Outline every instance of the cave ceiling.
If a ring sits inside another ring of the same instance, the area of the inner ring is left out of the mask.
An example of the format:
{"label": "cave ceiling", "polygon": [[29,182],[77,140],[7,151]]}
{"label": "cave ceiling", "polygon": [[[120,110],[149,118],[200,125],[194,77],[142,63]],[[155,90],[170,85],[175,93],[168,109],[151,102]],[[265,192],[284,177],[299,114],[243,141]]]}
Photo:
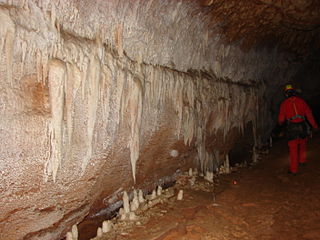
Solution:
{"label": "cave ceiling", "polygon": [[217,0],[202,0],[201,4],[210,17],[213,25],[218,23],[218,28],[224,36],[224,40],[231,43],[236,42],[241,42],[242,47],[246,48],[250,48],[254,46],[273,46],[278,45],[284,49],[292,51],[298,55],[303,56],[307,56],[311,53],[315,52],[320,49],[320,0],[229,0],[225,1]]}

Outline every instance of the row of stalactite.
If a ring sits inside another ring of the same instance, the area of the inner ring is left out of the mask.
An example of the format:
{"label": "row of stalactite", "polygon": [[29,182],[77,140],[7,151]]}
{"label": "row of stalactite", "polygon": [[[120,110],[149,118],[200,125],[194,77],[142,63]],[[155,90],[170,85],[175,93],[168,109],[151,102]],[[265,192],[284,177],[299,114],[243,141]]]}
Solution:
{"label": "row of stalactite", "polygon": [[[149,132],[155,132],[166,107],[170,106],[174,109],[175,115],[172,120],[175,125],[177,139],[183,138],[186,145],[195,144],[198,150],[198,157],[203,173],[207,169],[208,164],[214,157],[212,153],[206,151],[206,134],[215,134],[218,130],[222,130],[221,142],[225,138],[226,134],[235,127],[243,132],[244,125],[252,121],[255,129],[260,95],[261,91],[254,86],[238,84],[228,80],[209,77],[201,72],[191,73],[178,72],[168,68],[144,64],[140,61],[131,61],[123,52],[121,41],[121,30],[119,30],[117,50],[102,43],[98,37],[95,41],[76,39],[71,36],[60,36],[61,40],[49,50],[45,51],[16,40],[15,53],[19,52],[22,57],[20,66],[24,67],[24,62],[35,61],[38,81],[49,87],[51,114],[48,122],[49,156],[45,164],[45,180],[50,176],[56,181],[58,170],[67,158],[77,162],[83,173],[94,154],[105,149],[97,149],[94,139],[99,134],[106,138],[105,150],[112,146],[112,136],[116,135],[121,125],[128,124],[130,131],[126,144],[129,148],[133,179],[136,180],[136,164],[139,158],[141,144],[140,140],[144,131],[141,126],[147,127]],[[8,81],[12,85],[20,85],[18,77],[13,77],[12,73],[15,68],[12,63],[14,26],[7,12],[1,11],[0,18],[7,23],[0,28],[5,38],[1,39],[1,43],[5,45],[5,52],[7,64]],[[81,159],[73,159],[71,148],[77,147],[73,139],[74,132],[82,130],[75,122],[80,110],[85,117],[86,130],[83,134],[85,144]],[[95,127],[98,121],[103,121],[102,125],[105,129],[99,129],[99,133]],[[80,102],[85,108],[79,108]]]}
{"label": "row of stalactite", "polygon": [[[181,73],[165,68],[152,66],[130,61],[124,57],[117,59],[111,54],[103,53],[103,59],[94,50],[90,56],[86,56],[82,63],[82,70],[77,67],[78,63],[67,63],[59,59],[59,55],[53,60],[49,60],[49,77],[48,81],[51,100],[51,117],[50,132],[52,153],[47,174],[52,174],[55,179],[66,146],[72,147],[72,134],[74,130],[74,105],[80,97],[87,103],[87,113],[86,153],[81,163],[81,167],[84,171],[93,153],[93,140],[98,111],[102,111],[104,121],[110,121],[108,116],[118,116],[113,119],[113,124],[106,122],[106,126],[119,126],[123,123],[129,124],[130,134],[128,138],[133,179],[135,180],[136,164],[139,157],[140,143],[142,132],[142,125],[151,127],[150,131],[156,131],[157,121],[150,125],[148,118],[159,119],[166,106],[171,105],[174,109],[176,115],[174,120],[177,139],[183,137],[185,144],[189,145],[194,141],[198,149],[200,163],[205,163],[211,158],[205,150],[205,134],[215,134],[218,130],[222,130],[221,142],[223,141],[227,133],[235,127],[242,132],[245,124],[251,121],[255,126],[259,94],[256,88],[248,86],[244,86],[202,77],[200,73],[196,75]],[[67,134],[68,144],[63,144],[63,134]],[[116,102],[115,108],[111,109],[110,102]],[[66,123],[66,133],[63,130]],[[68,119],[65,124],[64,118]],[[207,170],[202,166],[203,171]],[[63,116],[64,111],[67,116]]]}

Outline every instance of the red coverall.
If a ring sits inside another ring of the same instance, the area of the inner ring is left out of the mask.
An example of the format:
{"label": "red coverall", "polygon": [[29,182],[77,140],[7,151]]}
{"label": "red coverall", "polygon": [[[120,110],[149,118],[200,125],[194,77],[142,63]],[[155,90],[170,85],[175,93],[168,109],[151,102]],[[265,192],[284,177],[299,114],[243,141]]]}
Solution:
{"label": "red coverall", "polygon": [[[304,100],[296,96],[292,96],[283,101],[280,107],[280,112],[278,118],[279,124],[283,124],[287,120],[297,115],[297,114],[306,118],[312,126],[313,128],[317,129],[318,126],[314,119],[312,112],[310,108]],[[298,138],[293,140],[288,141],[289,150],[290,154],[290,171],[293,173],[297,173],[298,169],[298,163],[305,163],[306,159],[306,146],[307,138],[302,139]],[[296,123],[301,122],[304,120],[299,117],[289,121]]]}

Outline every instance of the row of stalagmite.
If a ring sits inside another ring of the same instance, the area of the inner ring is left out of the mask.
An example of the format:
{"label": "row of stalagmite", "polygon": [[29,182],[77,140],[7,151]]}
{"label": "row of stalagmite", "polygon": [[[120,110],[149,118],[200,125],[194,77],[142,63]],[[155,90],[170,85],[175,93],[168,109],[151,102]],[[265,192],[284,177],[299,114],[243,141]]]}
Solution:
{"label": "row of stalagmite", "polygon": [[[135,188],[133,191],[133,197],[131,201],[130,200],[128,193],[124,190],[122,199],[123,203],[123,207],[119,209],[118,215],[120,220],[123,221],[127,220],[132,221],[137,221],[138,217],[134,212],[140,208],[142,204],[145,204],[144,210],[154,206],[155,205],[160,202],[162,202],[160,198],[156,198],[161,196],[163,191],[162,187],[159,186],[150,193],[152,194],[144,196],[143,192],[141,189],[137,191]],[[207,170],[205,174],[199,173],[197,169],[190,168],[186,174],[192,178],[191,185],[194,185],[196,178],[198,175],[208,181],[213,183],[214,173]],[[104,233],[110,232],[114,227],[114,225],[111,220],[107,220],[102,222],[102,226],[97,229],[97,233],[96,237],[102,237]],[[73,225],[71,231],[66,234],[66,240],[78,240],[78,232],[77,225]],[[179,201],[183,200],[183,190],[179,190],[176,199]]]}

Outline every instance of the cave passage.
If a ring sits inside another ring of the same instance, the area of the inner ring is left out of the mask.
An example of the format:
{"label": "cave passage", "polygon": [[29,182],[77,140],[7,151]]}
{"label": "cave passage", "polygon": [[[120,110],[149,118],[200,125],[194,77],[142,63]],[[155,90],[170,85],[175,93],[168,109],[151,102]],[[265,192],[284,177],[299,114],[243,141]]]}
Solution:
{"label": "cave passage", "polygon": [[253,0],[0,0],[0,240],[75,240],[104,239],[231,239],[287,239],[312,240],[319,239],[319,189],[318,137],[311,139],[308,155],[310,162],[296,177],[287,175],[287,146],[277,122],[280,104],[285,99],[284,86],[291,84],[295,90],[312,108],[317,122],[320,122],[320,0]]}

